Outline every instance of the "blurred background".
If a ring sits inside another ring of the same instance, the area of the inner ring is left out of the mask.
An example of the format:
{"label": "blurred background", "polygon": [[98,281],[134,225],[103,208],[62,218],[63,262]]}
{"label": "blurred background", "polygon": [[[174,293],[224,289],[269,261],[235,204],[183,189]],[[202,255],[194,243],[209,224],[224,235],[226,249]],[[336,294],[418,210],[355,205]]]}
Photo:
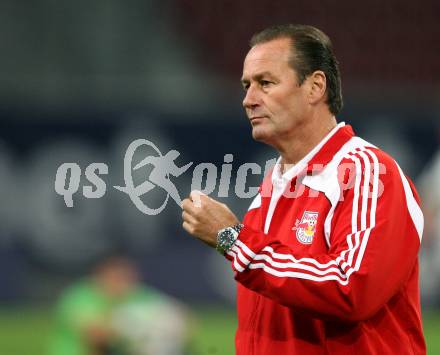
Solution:
{"label": "blurred background", "polygon": [[[169,297],[185,311],[184,322],[191,329],[187,349],[188,354],[232,354],[235,327],[234,284],[229,265],[213,251],[189,237],[181,228],[180,208],[170,199],[162,212],[154,216],[142,214],[127,196],[111,186],[124,186],[123,161],[127,147],[135,139],[142,138],[153,142],[164,155],[172,148],[180,152],[175,164],[211,162],[220,170],[225,154],[233,154],[232,164],[235,171],[242,162],[256,162],[261,164],[276,156],[275,152],[251,139],[250,128],[241,105],[243,94],[240,83],[241,68],[251,35],[269,25],[292,22],[317,26],[330,36],[340,65],[345,106],[338,119],[352,125],[358,134],[392,154],[418,187],[424,202],[426,228],[421,255],[421,276],[425,331],[431,354],[440,353],[440,249],[440,27],[440,3],[434,0],[410,1],[372,1],[360,3],[349,1],[260,0],[222,1],[185,0],[27,1],[0,0],[0,254],[0,354],[47,354],[59,316],[59,306],[71,286],[92,274],[97,262],[107,255],[122,254],[136,265],[139,283]],[[82,172],[78,191],[73,197],[74,208],[68,208],[54,187],[57,168],[64,162],[77,162]],[[90,183],[85,176],[85,169],[92,161],[108,164],[108,174],[102,176],[107,188],[102,199],[86,199],[81,189]],[[232,188],[221,199],[242,216],[252,200],[237,198]],[[152,208],[159,208],[167,194],[160,188],[144,194],[141,201]],[[182,199],[191,191],[191,169],[173,180]],[[144,170],[133,175],[135,183],[142,183],[149,172]],[[133,159],[137,162],[151,152],[144,145]],[[258,186],[262,174],[248,178],[248,186]],[[218,187],[210,195],[219,197]]]}

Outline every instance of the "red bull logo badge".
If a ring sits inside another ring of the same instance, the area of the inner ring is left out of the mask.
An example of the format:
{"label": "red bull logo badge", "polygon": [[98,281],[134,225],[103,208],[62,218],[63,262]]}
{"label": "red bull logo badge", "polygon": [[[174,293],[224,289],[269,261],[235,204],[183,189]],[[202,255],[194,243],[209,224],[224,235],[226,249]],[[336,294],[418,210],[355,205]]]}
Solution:
{"label": "red bull logo badge", "polygon": [[297,218],[295,225],[292,229],[296,231],[296,236],[298,241],[303,244],[312,244],[313,240],[315,234],[317,221],[319,213],[317,212],[313,212],[305,211],[302,216],[301,221]]}

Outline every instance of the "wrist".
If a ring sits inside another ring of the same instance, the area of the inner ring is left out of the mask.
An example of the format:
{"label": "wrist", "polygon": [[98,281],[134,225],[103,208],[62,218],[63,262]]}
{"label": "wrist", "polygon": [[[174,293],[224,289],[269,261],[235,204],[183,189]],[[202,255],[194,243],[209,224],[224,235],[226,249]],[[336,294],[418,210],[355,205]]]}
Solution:
{"label": "wrist", "polygon": [[216,249],[219,253],[224,254],[231,250],[235,243],[238,238],[240,232],[244,225],[240,223],[233,226],[231,226],[221,229],[217,234],[217,240]]}

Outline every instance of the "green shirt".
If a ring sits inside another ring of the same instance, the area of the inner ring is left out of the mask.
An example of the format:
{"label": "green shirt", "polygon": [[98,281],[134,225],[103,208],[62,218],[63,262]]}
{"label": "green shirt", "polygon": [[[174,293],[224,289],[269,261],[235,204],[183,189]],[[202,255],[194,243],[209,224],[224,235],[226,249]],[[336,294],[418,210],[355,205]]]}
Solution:
{"label": "green shirt", "polygon": [[115,312],[119,309],[132,305],[140,304],[150,306],[162,303],[160,292],[144,287],[139,287],[120,299],[111,298],[99,289],[92,280],[85,279],[70,287],[63,293],[57,305],[55,313],[55,326],[53,338],[50,344],[49,355],[89,355],[90,351],[85,336],[87,327],[93,324],[99,324],[110,325]]}

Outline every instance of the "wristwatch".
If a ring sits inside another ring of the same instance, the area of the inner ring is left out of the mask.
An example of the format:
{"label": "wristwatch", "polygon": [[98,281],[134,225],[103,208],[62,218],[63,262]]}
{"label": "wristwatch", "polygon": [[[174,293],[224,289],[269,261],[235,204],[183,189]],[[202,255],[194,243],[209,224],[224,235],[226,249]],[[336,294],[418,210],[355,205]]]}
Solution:
{"label": "wristwatch", "polygon": [[224,228],[219,231],[217,235],[217,242],[216,249],[219,253],[224,254],[232,248],[235,243],[237,238],[238,238],[240,232],[244,225],[242,224],[238,224],[236,225]]}

